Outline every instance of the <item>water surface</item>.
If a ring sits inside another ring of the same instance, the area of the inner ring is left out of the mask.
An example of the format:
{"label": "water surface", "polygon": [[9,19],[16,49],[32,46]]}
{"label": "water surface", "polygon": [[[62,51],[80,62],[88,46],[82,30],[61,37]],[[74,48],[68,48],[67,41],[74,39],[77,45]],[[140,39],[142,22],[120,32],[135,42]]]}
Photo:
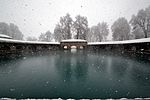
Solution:
{"label": "water surface", "polygon": [[5,57],[0,57],[0,98],[4,97],[15,98],[123,98],[150,97],[150,57],[143,55],[137,55],[119,54],[108,52],[92,52],[80,51],[76,52],[64,51],[58,51],[56,52],[51,52],[43,54],[21,55],[16,56],[16,55],[9,56]]}

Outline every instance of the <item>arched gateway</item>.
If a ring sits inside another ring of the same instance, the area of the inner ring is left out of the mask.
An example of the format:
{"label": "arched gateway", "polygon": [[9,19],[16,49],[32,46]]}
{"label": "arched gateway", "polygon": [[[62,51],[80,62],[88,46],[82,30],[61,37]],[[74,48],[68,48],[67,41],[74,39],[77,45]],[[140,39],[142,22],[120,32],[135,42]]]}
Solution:
{"label": "arched gateway", "polygon": [[86,48],[87,44],[87,41],[86,40],[76,39],[69,39],[67,40],[63,40],[60,42],[61,48],[66,49],[76,48],[77,49],[82,49]]}

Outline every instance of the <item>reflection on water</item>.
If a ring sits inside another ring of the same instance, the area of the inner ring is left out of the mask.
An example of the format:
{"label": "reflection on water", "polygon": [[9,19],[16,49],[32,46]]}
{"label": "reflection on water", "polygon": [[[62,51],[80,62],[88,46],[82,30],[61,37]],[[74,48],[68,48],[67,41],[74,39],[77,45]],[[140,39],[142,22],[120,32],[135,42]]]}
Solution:
{"label": "reflection on water", "polygon": [[71,51],[71,53],[76,53],[77,51],[77,49],[76,48],[72,48]]}
{"label": "reflection on water", "polygon": [[75,52],[65,51],[53,52],[40,55],[39,54],[35,55],[17,56],[4,57],[0,57],[0,97],[23,98],[120,98],[124,97],[128,98],[143,97],[148,97],[150,93],[150,58],[142,55],[142,57],[138,55],[131,56],[125,55],[119,55],[106,52],[87,52],[80,50]]}

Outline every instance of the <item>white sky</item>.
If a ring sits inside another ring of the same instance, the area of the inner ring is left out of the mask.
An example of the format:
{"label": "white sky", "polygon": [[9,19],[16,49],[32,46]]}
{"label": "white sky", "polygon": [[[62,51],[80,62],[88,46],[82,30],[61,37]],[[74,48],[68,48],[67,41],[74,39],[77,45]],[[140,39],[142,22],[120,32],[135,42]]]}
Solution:
{"label": "white sky", "polygon": [[39,36],[41,32],[45,32],[49,29],[52,33],[56,25],[59,21],[59,18],[66,15],[66,13],[70,13],[71,17],[73,18],[77,15],[79,14],[88,18],[89,26],[95,25],[99,22],[100,22],[104,21],[108,23],[110,27],[114,21],[120,17],[124,17],[128,19],[128,21],[130,20],[132,15],[137,13],[138,11],[139,10],[147,7],[150,6],[150,0],[0,0],[0,22],[3,22],[12,23],[16,24],[23,33],[24,35],[29,36],[33,36],[37,37]]}

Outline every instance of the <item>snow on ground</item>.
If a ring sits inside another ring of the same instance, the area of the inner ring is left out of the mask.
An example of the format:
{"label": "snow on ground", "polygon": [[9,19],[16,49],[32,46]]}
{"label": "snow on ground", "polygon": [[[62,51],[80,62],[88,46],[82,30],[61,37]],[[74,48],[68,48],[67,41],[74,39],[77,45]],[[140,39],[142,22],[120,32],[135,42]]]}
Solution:
{"label": "snow on ground", "polygon": [[128,44],[137,43],[141,43],[150,42],[150,38],[142,38],[144,39],[140,39],[130,40],[120,41],[116,41],[102,42],[89,42],[88,45],[96,45],[109,44]]}
{"label": "snow on ground", "polygon": [[60,41],[62,42],[88,42],[86,40],[78,39],[69,39],[65,40]]}
{"label": "snow on ground", "polygon": [[28,41],[16,40],[10,39],[0,38],[0,42],[11,43],[16,43],[29,44],[61,44],[58,42],[46,42],[32,41]]}

